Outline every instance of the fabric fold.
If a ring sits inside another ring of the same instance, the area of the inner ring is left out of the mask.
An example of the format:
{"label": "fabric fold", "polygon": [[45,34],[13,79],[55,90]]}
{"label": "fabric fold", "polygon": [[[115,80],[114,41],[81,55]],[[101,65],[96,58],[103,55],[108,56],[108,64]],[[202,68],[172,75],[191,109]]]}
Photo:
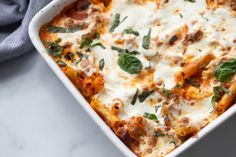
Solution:
{"label": "fabric fold", "polygon": [[1,0],[0,3],[0,58],[0,62],[29,52],[34,50],[33,46],[29,38],[28,31],[28,27],[30,22],[33,17],[37,12],[51,1],[52,0]]}

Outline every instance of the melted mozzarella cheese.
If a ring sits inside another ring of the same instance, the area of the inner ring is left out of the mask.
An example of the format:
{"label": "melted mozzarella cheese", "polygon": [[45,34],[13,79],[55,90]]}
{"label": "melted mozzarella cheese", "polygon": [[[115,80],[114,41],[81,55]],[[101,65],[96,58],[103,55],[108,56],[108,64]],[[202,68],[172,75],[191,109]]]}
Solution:
{"label": "melted mozzarella cheese", "polygon": [[164,60],[162,60],[157,64],[155,69],[156,69],[154,76],[154,79],[155,81],[162,80],[164,83],[165,88],[169,90],[173,88],[176,84],[174,78],[175,74],[180,70],[180,67],[179,66],[175,66],[171,67],[168,61],[163,59]]}
{"label": "melted mozzarella cheese", "polygon": [[211,97],[209,97],[199,101],[193,105],[191,105],[185,102],[182,102],[182,107],[181,105],[182,111],[182,113],[180,119],[184,117],[186,117],[190,119],[190,123],[195,124],[193,123],[197,123],[203,120],[203,119],[208,117],[214,109],[213,105],[211,103]]}

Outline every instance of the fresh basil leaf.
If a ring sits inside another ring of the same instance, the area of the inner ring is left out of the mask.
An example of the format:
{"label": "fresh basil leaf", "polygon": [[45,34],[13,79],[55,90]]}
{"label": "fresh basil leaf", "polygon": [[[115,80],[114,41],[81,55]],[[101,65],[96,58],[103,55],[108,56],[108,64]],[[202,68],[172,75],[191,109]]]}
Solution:
{"label": "fresh basil leaf", "polygon": [[131,51],[127,50],[129,49],[124,49],[114,46],[112,46],[111,49],[115,51],[118,51],[120,54],[125,53],[132,55],[136,55],[141,53],[135,50]]}
{"label": "fresh basil leaf", "polygon": [[104,67],[105,63],[104,59],[101,59],[99,62],[99,70],[102,71]]}
{"label": "fresh basil leaf", "polygon": [[137,74],[141,72],[143,66],[142,65],[141,61],[137,58],[134,56],[124,53],[125,54],[122,54],[120,55],[118,60],[118,64],[122,70],[123,70],[131,74]]}
{"label": "fresh basil leaf", "polygon": [[55,57],[61,57],[61,55],[64,50],[64,48],[56,43],[52,42],[45,42],[45,45],[49,53]]}
{"label": "fresh basil leaf", "polygon": [[232,77],[232,76],[236,74],[236,59],[231,59],[231,60],[223,62],[220,63],[217,67],[214,74],[216,78],[219,82],[224,82],[229,81]]}
{"label": "fresh basil leaf", "polygon": [[59,61],[56,63],[62,67],[66,67],[66,63],[62,61]]}
{"label": "fresh basil leaf", "polygon": [[154,93],[155,90],[151,90],[149,91],[144,91],[138,96],[139,100],[141,103],[145,101],[147,98],[148,97],[153,93]]}
{"label": "fresh basil leaf", "polygon": [[134,34],[135,36],[139,36],[139,32],[132,29],[133,28],[127,28],[129,29],[125,29],[123,32],[123,33],[128,34]]}
{"label": "fresh basil leaf", "polygon": [[135,105],[137,98],[138,98],[139,90],[137,89],[134,96],[133,97],[133,98],[131,102],[132,105]]}
{"label": "fresh basil leaf", "polygon": [[92,44],[91,47],[94,47],[99,46],[104,49],[106,49],[106,48],[103,44],[99,42],[99,43]]}
{"label": "fresh basil leaf", "polygon": [[124,21],[125,21],[126,18],[127,20],[127,16],[121,20],[120,19],[120,14],[118,13],[115,14],[115,19],[114,19],[112,27],[110,28],[110,32],[114,32],[117,27]]}
{"label": "fresh basil leaf", "polygon": [[155,114],[151,114],[146,112],[143,114],[143,118],[144,117],[148,119],[153,120],[157,122],[158,122],[158,119],[156,115]]}
{"label": "fresh basil leaf", "polygon": [[223,94],[222,93],[221,87],[219,86],[215,86],[214,88],[213,86],[213,90],[214,96],[213,96],[211,101],[212,103],[213,104],[214,104],[219,101],[219,100]]}
{"label": "fresh basil leaf", "polygon": [[149,35],[144,36],[143,39],[143,44],[142,45],[144,49],[149,49],[150,44],[151,40],[151,29],[150,27],[148,34]]}
{"label": "fresh basil leaf", "polygon": [[212,100],[212,104],[214,104],[219,101],[221,97],[222,97],[224,93],[228,94],[229,96],[233,96],[232,95],[231,91],[226,88],[223,86],[217,86],[213,87],[213,89],[214,97],[213,95],[211,102]]}

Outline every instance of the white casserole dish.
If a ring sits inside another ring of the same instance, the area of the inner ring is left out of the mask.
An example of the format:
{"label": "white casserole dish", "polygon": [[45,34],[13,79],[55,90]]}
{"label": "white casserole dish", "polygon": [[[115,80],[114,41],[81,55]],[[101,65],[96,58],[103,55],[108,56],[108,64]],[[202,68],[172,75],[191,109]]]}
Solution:
{"label": "white casserole dish", "polygon": [[[50,21],[66,6],[77,0],[54,0],[40,11],[33,19],[30,24],[29,29],[29,35],[33,44],[43,58],[66,87],[75,98],[78,102],[87,112],[108,137],[120,150],[125,156],[132,157],[137,156],[120,140],[100,117],[90,106],[86,100],[67,77],[60,69],[53,59],[49,56],[45,48],[40,39],[39,35],[39,31],[42,25]],[[233,105],[224,113],[215,120],[200,131],[196,136],[192,137],[180,146],[174,150],[174,151],[167,155],[167,157],[174,157],[178,155],[195,143],[214,129],[235,113],[236,113],[236,105]]]}

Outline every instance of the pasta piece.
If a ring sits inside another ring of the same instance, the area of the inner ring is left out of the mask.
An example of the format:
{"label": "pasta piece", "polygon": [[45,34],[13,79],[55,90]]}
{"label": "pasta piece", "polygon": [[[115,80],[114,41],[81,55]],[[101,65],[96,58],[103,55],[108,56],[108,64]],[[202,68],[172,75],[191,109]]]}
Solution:
{"label": "pasta piece", "polygon": [[201,58],[197,60],[194,62],[192,62],[188,64],[182,69],[182,71],[176,74],[176,78],[177,82],[182,82],[186,79],[192,76],[201,70],[201,68],[209,64],[211,60],[213,60],[215,58],[213,54],[209,53],[207,54]]}
{"label": "pasta piece", "polygon": [[93,98],[90,104],[90,105],[101,117],[107,124],[113,128],[112,126],[116,125],[117,122],[119,122],[119,118],[115,115],[113,114],[111,110],[99,101],[98,99],[94,98]]}
{"label": "pasta piece", "polygon": [[96,73],[88,77],[84,78],[84,80],[82,82],[82,92],[84,96],[89,98],[90,97],[96,94],[103,89],[104,84],[104,80],[102,76],[103,75],[97,74]]}
{"label": "pasta piece", "polygon": [[236,82],[235,80],[229,88],[229,90],[231,93],[230,95],[226,93],[223,96],[219,102],[216,106],[216,109],[217,113],[221,114],[227,110],[232,104],[235,99],[236,95]]}
{"label": "pasta piece", "polygon": [[206,0],[206,2],[209,8],[212,9],[216,8],[218,4],[217,5],[217,0]]}

